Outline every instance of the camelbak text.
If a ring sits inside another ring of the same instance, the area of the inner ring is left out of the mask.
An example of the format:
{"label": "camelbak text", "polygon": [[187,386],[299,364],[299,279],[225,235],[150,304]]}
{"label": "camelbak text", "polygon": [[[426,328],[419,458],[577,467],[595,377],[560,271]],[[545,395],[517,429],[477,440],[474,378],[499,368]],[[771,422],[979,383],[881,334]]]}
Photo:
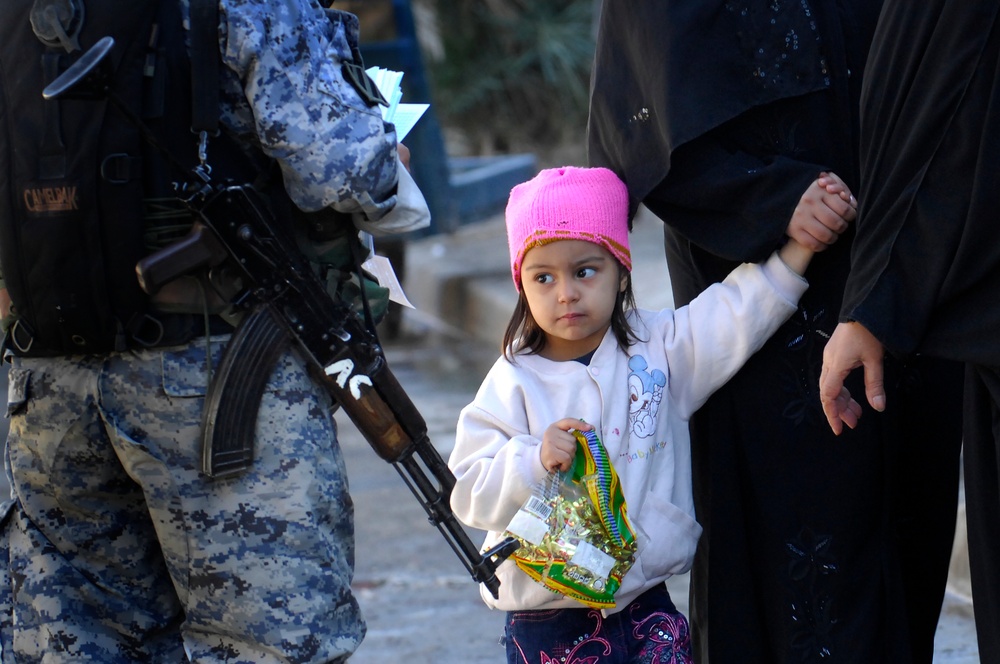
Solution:
{"label": "camelbak text", "polygon": [[24,190],[24,200],[27,210],[32,213],[47,213],[69,211],[78,209],[77,186],[71,186],[30,188]]}

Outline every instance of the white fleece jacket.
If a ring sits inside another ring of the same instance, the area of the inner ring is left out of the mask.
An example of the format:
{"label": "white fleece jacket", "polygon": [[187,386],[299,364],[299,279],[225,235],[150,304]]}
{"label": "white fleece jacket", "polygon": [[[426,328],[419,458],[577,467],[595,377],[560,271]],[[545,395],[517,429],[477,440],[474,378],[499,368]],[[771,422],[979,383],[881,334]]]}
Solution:
{"label": "white fleece jacket", "polygon": [[[695,518],[691,485],[689,419],[714,391],[721,387],[792,313],[807,284],[774,254],[764,265],[743,265],[734,270],[723,283],[713,285],[691,303],[676,310],[631,312],[630,319],[641,340],[622,353],[609,329],[588,367],[576,361],[555,362],[537,355],[519,354],[514,365],[501,357],[490,370],[474,401],[460,412],[456,444],[448,462],[457,479],[450,502],[457,517],[468,526],[489,531],[483,550],[493,545],[546,472],[540,461],[541,435],[550,424],[565,417],[580,418],[593,425],[619,475],[638,546],[635,563],[623,579],[612,614],[646,590],[690,568],[701,529]],[[508,559],[497,571],[501,583],[499,600],[480,588],[488,606],[506,611],[583,607],[580,603],[553,592],[532,580]]]}

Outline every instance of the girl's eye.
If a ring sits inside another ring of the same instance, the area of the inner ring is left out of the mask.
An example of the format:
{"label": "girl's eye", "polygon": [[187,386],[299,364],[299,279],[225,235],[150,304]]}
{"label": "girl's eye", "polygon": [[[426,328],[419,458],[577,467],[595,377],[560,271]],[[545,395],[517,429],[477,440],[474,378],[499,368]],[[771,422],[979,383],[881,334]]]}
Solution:
{"label": "girl's eye", "polygon": [[547,284],[552,282],[553,278],[550,274],[539,274],[534,277],[534,281],[540,284]]}
{"label": "girl's eye", "polygon": [[579,269],[577,273],[577,278],[585,279],[594,276],[597,272],[596,268],[590,267],[585,267]]}

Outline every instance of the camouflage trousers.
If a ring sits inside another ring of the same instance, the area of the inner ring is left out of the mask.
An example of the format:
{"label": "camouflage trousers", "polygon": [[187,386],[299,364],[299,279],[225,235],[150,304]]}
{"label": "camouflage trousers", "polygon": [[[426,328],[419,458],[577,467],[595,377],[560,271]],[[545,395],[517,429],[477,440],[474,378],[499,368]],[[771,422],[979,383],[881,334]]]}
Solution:
{"label": "camouflage trousers", "polygon": [[[10,373],[11,426],[6,460],[15,501],[4,530],[9,558],[8,627],[2,635],[4,661],[31,662],[227,662],[231,663],[340,662],[357,649],[366,628],[350,588],[354,568],[353,508],[328,396],[310,381],[298,356],[286,353],[272,375],[257,420],[254,466],[234,478],[210,480],[201,474],[200,424],[207,379],[205,338],[185,346],[96,357],[16,359]],[[212,338],[216,365],[226,337]]]}

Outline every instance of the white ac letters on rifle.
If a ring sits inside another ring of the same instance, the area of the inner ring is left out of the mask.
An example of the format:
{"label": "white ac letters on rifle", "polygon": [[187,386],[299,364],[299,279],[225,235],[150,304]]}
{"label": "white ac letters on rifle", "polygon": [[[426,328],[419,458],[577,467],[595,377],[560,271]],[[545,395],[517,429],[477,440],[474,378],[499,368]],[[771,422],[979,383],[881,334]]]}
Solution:
{"label": "white ac letters on rifle", "polygon": [[325,368],[325,373],[334,378],[340,388],[344,388],[348,385],[351,394],[354,399],[361,399],[361,394],[360,389],[361,385],[373,386],[369,377],[361,374],[353,376],[349,375],[354,371],[354,364],[352,360],[348,359],[344,359],[336,362]]}

